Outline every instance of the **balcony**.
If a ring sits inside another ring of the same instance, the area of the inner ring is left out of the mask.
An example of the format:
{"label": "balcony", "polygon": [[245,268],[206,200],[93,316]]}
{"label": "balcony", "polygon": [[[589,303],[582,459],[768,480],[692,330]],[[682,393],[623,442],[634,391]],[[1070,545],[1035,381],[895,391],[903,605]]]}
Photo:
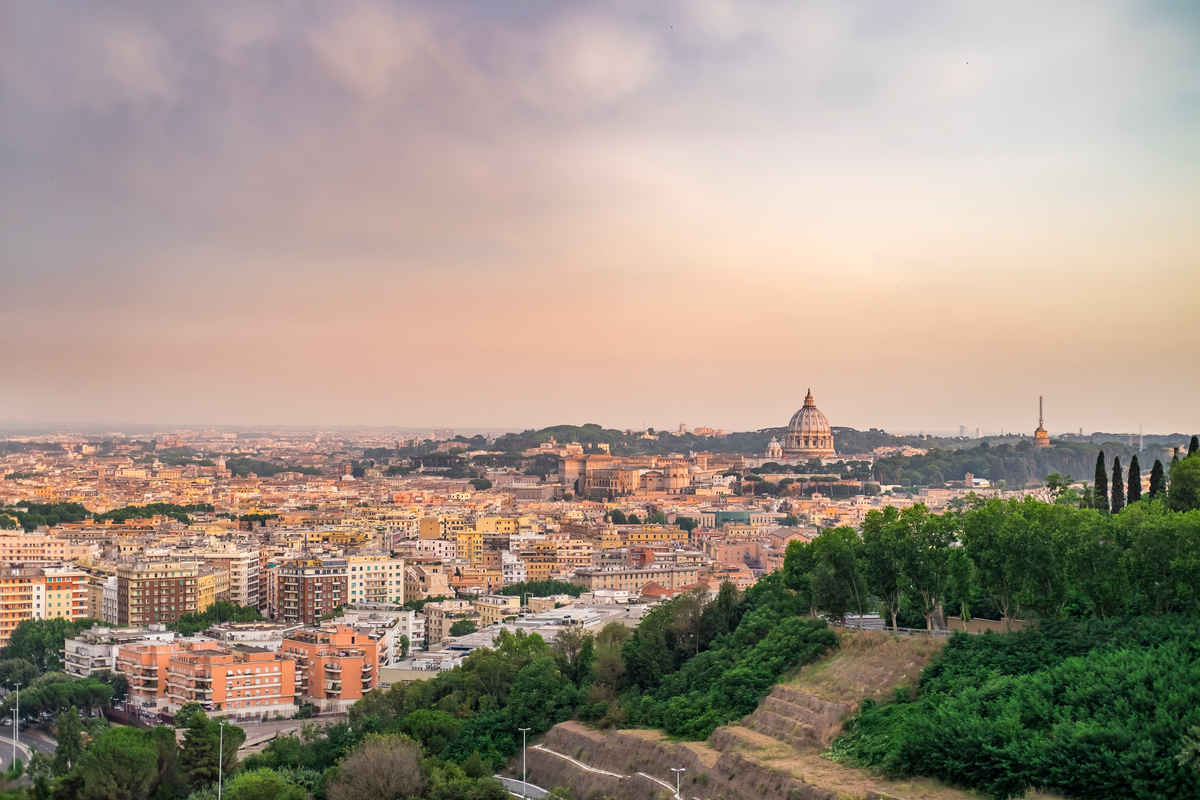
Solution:
{"label": "balcony", "polygon": [[341,684],[327,681],[324,685],[325,691],[330,694],[340,694],[342,690]]}
{"label": "balcony", "polygon": [[341,667],[335,664],[330,663],[324,666],[325,670],[329,672],[340,673],[342,671]]}

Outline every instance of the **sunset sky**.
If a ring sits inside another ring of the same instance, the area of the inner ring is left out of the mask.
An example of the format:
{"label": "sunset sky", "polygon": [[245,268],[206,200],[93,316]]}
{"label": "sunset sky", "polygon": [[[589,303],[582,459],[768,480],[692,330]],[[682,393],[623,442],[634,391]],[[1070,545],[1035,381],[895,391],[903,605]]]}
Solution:
{"label": "sunset sky", "polygon": [[1194,2],[616,2],[238,3],[0,3],[0,421],[534,427],[591,421],[614,427],[705,425],[735,430],[785,424],[810,389],[833,424],[898,430],[1033,430],[1042,394],[1050,430],[1196,432],[1200,422],[1200,9]]}

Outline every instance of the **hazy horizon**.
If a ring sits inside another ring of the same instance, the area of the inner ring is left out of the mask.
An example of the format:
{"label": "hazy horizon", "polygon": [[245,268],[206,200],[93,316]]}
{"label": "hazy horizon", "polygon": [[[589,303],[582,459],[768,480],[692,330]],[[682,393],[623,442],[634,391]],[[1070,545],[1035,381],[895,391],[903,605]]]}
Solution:
{"label": "hazy horizon", "polygon": [[10,381],[0,407],[4,420],[144,419],[146,425],[487,427],[520,430],[575,420],[621,428],[699,426],[743,431],[785,425],[809,388],[832,425],[902,431],[1033,431],[1042,394],[1048,430],[1176,433],[1199,430],[1196,302],[1200,295],[1200,7],[1134,3],[774,3],[684,0],[656,3],[406,3],[0,4],[0,366]]}

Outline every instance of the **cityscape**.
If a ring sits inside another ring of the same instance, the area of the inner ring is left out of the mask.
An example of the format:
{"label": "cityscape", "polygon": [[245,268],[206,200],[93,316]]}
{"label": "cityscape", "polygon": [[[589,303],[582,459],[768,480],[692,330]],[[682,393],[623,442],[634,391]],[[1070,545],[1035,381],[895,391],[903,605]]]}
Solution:
{"label": "cityscape", "polygon": [[1189,4],[773,2],[717,0],[573,3],[387,0],[0,5],[0,538],[0,800],[1195,800],[1200,794],[1200,328],[1194,321],[1200,290],[1200,12]]}

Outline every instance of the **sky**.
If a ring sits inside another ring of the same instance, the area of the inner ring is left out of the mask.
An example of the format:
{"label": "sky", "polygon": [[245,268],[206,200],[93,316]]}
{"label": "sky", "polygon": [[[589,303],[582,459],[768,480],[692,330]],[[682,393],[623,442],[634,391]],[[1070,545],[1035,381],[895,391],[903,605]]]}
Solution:
{"label": "sky", "polygon": [[1200,9],[1186,2],[777,2],[706,0],[651,2],[28,3],[0,1],[0,375],[0,420],[47,422],[537,427],[592,422],[619,428],[705,426],[739,430],[786,424],[809,388],[832,424],[898,430],[1033,430],[1041,395],[1050,431],[1197,431],[1200,420]]}

